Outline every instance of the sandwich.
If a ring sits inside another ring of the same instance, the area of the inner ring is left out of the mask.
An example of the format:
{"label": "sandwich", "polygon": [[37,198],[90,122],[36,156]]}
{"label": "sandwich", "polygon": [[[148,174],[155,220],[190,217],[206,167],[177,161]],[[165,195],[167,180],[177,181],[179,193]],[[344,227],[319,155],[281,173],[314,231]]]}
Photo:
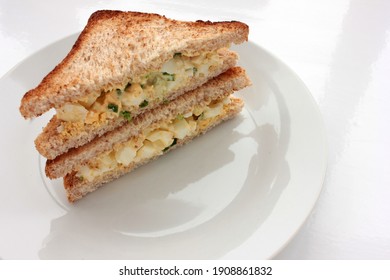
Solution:
{"label": "sandwich", "polygon": [[34,118],[54,108],[56,113],[35,140],[35,145],[39,153],[47,159],[45,173],[51,179],[63,177],[69,202],[75,201],[104,184],[117,178],[204,133],[221,122],[237,115],[243,105],[242,100],[232,96],[233,92],[248,86],[250,82],[244,70],[236,66],[238,55],[227,48],[232,44],[240,44],[248,39],[248,26],[240,22],[189,22],[173,20],[156,14],[114,11],[98,11],[93,14],[68,54],[39,84],[24,95],[21,102],[20,111],[24,118]]}
{"label": "sandwich", "polygon": [[111,131],[81,147],[75,149],[54,159],[47,162],[45,171],[48,178],[55,178],[64,177],[64,184],[69,201],[73,202],[93,191],[105,183],[109,182],[166,153],[189,142],[194,138],[201,135],[220,123],[233,117],[239,113],[243,106],[243,102],[240,98],[234,97],[232,93],[247,86],[250,82],[243,69],[238,67],[234,67],[198,88],[182,95],[170,102],[137,116],[132,122],[126,124],[118,129]]}

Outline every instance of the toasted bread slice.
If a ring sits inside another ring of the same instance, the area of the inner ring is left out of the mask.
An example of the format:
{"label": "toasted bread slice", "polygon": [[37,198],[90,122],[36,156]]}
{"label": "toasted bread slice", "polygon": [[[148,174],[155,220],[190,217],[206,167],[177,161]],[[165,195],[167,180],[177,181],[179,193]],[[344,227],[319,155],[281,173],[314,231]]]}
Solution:
{"label": "toasted bread slice", "polygon": [[[115,129],[128,122],[124,117],[118,117],[113,119],[109,119],[103,122],[87,124],[81,123],[68,122],[61,120],[54,116],[35,141],[36,147],[40,154],[49,159],[53,159],[59,155],[66,153],[69,149],[81,146],[87,143],[96,137],[102,135],[107,132]],[[237,60],[237,54],[226,49],[222,49],[217,52],[220,59],[219,67],[214,67],[207,71],[207,75],[200,76],[195,78],[191,78],[188,82],[180,86],[174,91],[167,93],[165,103],[188,91],[192,90],[203,84],[208,80],[224,72],[235,65]],[[131,111],[132,119],[140,113],[146,110],[150,110],[160,104],[156,102],[150,102],[146,108],[141,108]]]}
{"label": "toasted bread slice", "polygon": [[68,55],[42,81],[37,87],[27,92],[21,101],[20,112],[26,118],[32,118],[40,115],[52,108],[58,108],[69,102],[83,98],[94,92],[126,84],[133,77],[138,76],[152,69],[159,69],[163,63],[169,59],[176,53],[182,53],[189,56],[193,56],[205,51],[215,50],[233,43],[240,43],[247,40],[249,28],[246,24],[239,22],[188,22],[172,20],[160,15],[134,12],[110,11],[105,10],[96,12],[91,16],[85,28],[81,33]]}
{"label": "toasted bread slice", "polygon": [[115,130],[111,131],[76,149],[72,149],[68,152],[59,156],[53,160],[48,160],[46,164],[46,175],[52,179],[62,177],[71,172],[77,167],[84,164],[94,157],[101,153],[113,149],[114,145],[128,140],[130,138],[137,135],[143,130],[151,126],[155,123],[174,118],[179,114],[183,114],[195,106],[203,106],[209,103],[213,100],[220,99],[228,96],[235,91],[239,90],[247,86],[251,83],[245,72],[245,70],[239,67],[234,67],[209,81],[202,86],[184,94],[167,104],[164,104],[137,117],[132,121]]}

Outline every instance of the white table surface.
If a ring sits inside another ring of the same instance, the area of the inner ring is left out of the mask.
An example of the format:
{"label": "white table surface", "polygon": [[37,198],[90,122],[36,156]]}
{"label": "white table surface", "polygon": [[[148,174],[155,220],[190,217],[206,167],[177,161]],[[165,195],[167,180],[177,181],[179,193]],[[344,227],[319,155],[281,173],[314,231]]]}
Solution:
{"label": "white table surface", "polygon": [[388,123],[390,119],[390,13],[390,0],[296,0],[292,1],[282,0],[212,1],[208,0],[188,1],[113,1],[77,0],[59,1],[39,0],[33,1],[11,0],[0,0],[0,77],[19,62],[48,44],[81,30],[92,12],[99,9],[118,9],[160,13],[172,18],[188,20],[238,20],[246,22],[250,27],[250,40],[260,45],[281,59],[297,73],[311,91],[322,113],[327,132],[329,149],[328,168],[322,193],[313,211],[299,232],[283,250],[277,255],[275,259],[390,259],[390,150],[390,135]]}

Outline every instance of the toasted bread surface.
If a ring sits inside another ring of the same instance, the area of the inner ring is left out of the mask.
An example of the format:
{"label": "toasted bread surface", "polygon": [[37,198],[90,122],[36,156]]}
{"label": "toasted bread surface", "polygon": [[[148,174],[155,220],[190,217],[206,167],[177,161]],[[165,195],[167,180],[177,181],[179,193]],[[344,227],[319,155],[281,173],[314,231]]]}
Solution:
{"label": "toasted bread surface", "polygon": [[134,77],[145,73],[151,69],[157,69],[175,53],[180,52],[186,55],[196,55],[207,50],[215,50],[233,43],[237,44],[247,40],[249,29],[246,24],[234,21],[228,22],[206,22],[202,21],[190,22],[173,20],[159,15],[134,12],[110,11],[105,10],[94,12],[69,53],[42,81],[37,87],[27,92],[22,99],[20,107],[21,114],[26,118],[32,118],[40,115],[52,108],[58,108],[67,102],[79,99],[91,93],[103,89],[122,84]]}

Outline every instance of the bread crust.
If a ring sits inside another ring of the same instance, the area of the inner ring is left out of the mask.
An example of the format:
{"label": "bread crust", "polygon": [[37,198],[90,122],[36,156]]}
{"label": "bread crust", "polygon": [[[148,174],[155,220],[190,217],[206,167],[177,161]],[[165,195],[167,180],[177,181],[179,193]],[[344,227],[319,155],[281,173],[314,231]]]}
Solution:
{"label": "bread crust", "polygon": [[102,10],[92,14],[86,26],[76,41],[68,55],[45,77],[37,87],[27,92],[22,99],[20,109],[22,116],[26,118],[32,118],[40,115],[52,108],[57,108],[72,100],[78,99],[107,87],[122,84],[132,77],[140,75],[151,69],[157,69],[175,53],[180,52],[186,55],[195,55],[205,51],[215,50],[233,43],[238,44],[248,40],[249,29],[247,25],[238,21],[222,22],[208,22],[203,21],[189,22],[173,20],[160,15],[135,12],[112,11]]}
{"label": "bread crust", "polygon": [[111,131],[76,149],[72,149],[67,153],[59,156],[53,160],[46,161],[46,176],[52,179],[62,177],[69,173],[77,166],[83,164],[100,153],[111,150],[114,144],[126,141],[133,136],[137,135],[142,130],[149,126],[162,120],[174,118],[177,114],[182,113],[187,111],[195,105],[203,106],[214,100],[228,96],[234,92],[252,84],[246,74],[245,70],[239,67],[234,67],[208,82],[202,86],[184,94],[169,103],[160,106],[139,116],[132,121],[115,130]]}

